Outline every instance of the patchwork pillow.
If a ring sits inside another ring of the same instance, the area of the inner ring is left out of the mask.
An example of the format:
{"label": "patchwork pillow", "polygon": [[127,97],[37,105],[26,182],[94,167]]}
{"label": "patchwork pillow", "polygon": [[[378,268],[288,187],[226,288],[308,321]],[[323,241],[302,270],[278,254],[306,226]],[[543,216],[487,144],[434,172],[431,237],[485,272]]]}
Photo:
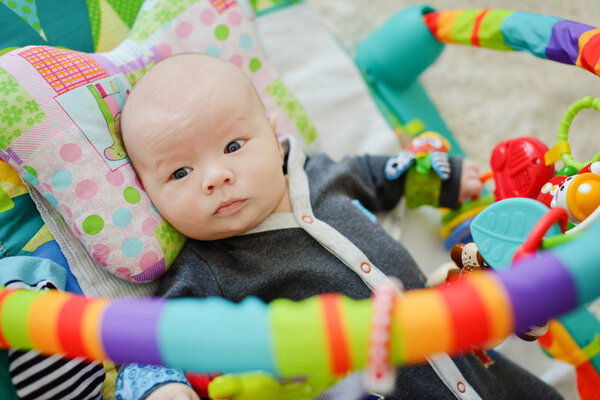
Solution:
{"label": "patchwork pillow", "polygon": [[102,52],[111,50],[125,39],[131,28],[144,0],[89,0],[83,1],[47,0],[40,1],[32,0],[0,1],[0,25],[2,29],[0,36],[0,49],[30,45],[46,45],[67,47],[71,49],[89,52]]}
{"label": "patchwork pillow", "polygon": [[128,38],[112,51],[105,53],[86,53],[47,46],[29,46],[10,51],[0,57],[0,157],[16,169],[22,178],[41,193],[59,212],[96,261],[107,270],[124,279],[134,282],[150,281],[161,275],[171,264],[183,245],[185,238],[171,227],[156,211],[141,186],[118,139],[118,125],[115,121],[130,89],[145,72],[159,61],[171,55],[188,52],[201,52],[227,59],[242,68],[250,77],[262,98],[268,113],[279,113],[279,130],[291,134],[301,133],[307,142],[315,138],[315,130],[303,110],[270,66],[249,20],[236,1],[148,0],[143,4]]}

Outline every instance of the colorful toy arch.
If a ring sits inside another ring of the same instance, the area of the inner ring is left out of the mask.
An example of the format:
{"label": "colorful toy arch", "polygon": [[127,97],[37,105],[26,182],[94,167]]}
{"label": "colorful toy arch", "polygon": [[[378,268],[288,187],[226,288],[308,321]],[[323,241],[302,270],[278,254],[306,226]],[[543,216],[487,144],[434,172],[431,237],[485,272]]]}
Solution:
{"label": "colorful toy arch", "polygon": [[463,151],[418,80],[419,75],[433,63],[444,49],[444,44],[459,44],[504,51],[525,51],[539,58],[577,66],[600,76],[600,31],[595,27],[552,16],[508,10],[492,9],[473,9],[437,11],[427,5],[408,7],[392,17],[378,29],[369,35],[356,49],[355,60],[383,113],[391,124],[410,134],[416,134],[426,130],[432,130],[445,136],[451,143],[450,155],[462,155]]}
{"label": "colorful toy arch", "polygon": [[[267,305],[252,297],[237,305],[219,298],[166,300],[160,299],[118,300],[94,299],[66,293],[3,290],[0,294],[0,344],[4,347],[37,349],[45,353],[62,353],[94,359],[158,364],[202,372],[216,371],[233,372],[263,370],[282,377],[306,376],[332,378],[365,367],[371,314],[373,310],[371,299],[354,300],[335,294],[325,294],[302,301],[276,300]],[[521,331],[532,325],[567,312],[600,296],[600,247],[596,245],[600,232],[598,222],[571,240],[520,262],[509,269],[496,273],[479,273],[450,286],[410,291],[395,300],[392,322],[392,363],[401,365],[423,361],[426,355],[444,351],[452,354],[504,338],[513,331]]]}

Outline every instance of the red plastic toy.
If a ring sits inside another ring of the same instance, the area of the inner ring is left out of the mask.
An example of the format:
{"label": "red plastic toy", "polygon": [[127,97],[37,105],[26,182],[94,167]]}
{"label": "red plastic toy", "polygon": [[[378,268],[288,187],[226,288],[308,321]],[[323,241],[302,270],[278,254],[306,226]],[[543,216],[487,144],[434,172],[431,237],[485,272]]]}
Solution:
{"label": "red plastic toy", "polygon": [[552,165],[546,166],[544,160],[544,154],[548,151],[548,147],[538,139],[530,137],[521,137],[501,142],[493,150],[490,161],[495,183],[495,189],[494,193],[496,201],[514,197],[524,197],[536,199],[543,185],[554,177],[555,171]]}

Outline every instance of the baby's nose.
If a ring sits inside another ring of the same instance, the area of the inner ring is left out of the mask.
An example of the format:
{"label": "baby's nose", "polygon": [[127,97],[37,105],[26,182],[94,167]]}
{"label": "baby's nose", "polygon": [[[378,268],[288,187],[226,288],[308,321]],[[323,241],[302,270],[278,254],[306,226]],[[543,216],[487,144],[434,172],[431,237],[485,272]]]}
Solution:
{"label": "baby's nose", "polygon": [[230,185],[235,183],[235,175],[231,169],[223,166],[214,166],[207,174],[204,183],[204,191],[208,194],[212,193],[216,189],[220,188],[226,185]]}

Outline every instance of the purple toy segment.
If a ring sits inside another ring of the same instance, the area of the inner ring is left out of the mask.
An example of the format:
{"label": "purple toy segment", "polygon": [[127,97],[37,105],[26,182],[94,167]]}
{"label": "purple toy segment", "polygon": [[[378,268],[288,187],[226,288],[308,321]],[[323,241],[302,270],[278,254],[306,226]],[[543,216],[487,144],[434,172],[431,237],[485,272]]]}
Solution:
{"label": "purple toy segment", "polygon": [[546,54],[550,60],[573,65],[575,64],[579,55],[579,38],[583,33],[596,28],[586,25],[567,20],[563,20],[556,23],[553,28],[549,43],[546,48]]}
{"label": "purple toy segment", "polygon": [[111,359],[118,362],[136,362],[159,365],[163,364],[158,347],[157,330],[158,322],[165,304],[165,299],[141,300],[132,300],[116,300],[107,308],[102,319],[101,328],[104,349],[107,356]]}
{"label": "purple toy segment", "polygon": [[515,331],[520,332],[527,330],[533,324],[543,324],[552,316],[559,315],[573,309],[577,303],[575,286],[567,269],[555,256],[548,252],[542,252],[534,259],[528,258],[526,265],[520,267],[518,263],[506,270],[497,274],[504,285],[514,311]]}

